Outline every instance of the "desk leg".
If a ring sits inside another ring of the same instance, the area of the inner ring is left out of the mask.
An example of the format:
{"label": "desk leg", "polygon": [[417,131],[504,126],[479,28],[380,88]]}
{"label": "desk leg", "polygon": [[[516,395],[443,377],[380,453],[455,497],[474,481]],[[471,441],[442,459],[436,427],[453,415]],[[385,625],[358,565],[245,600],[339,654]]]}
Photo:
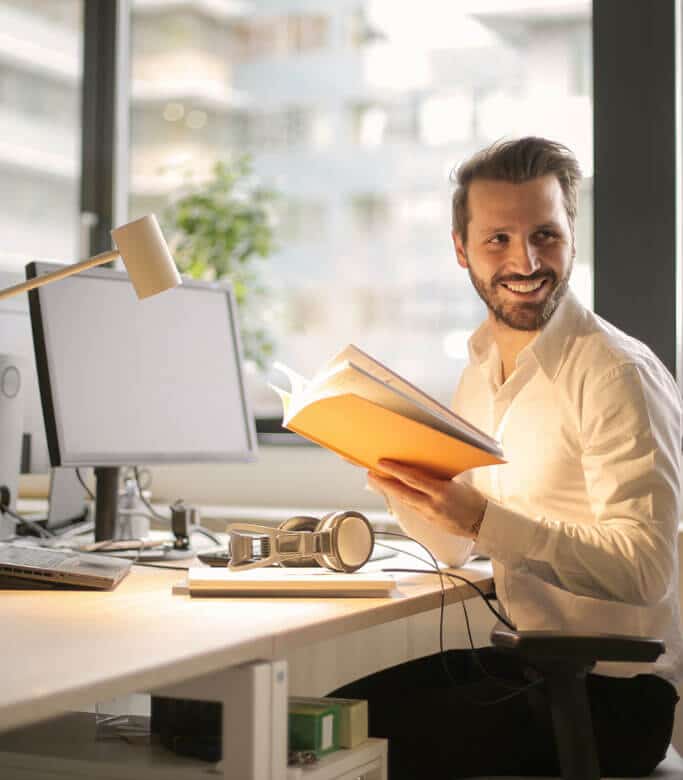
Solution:
{"label": "desk leg", "polygon": [[156,695],[207,701],[221,701],[223,706],[223,775],[226,780],[286,780],[287,768],[287,700],[288,686],[286,661],[263,661],[233,667],[224,671],[192,679],[154,691]]}
{"label": "desk leg", "polygon": [[285,660],[271,663],[257,663],[235,669],[240,674],[232,682],[229,695],[223,702],[223,745],[228,747],[223,754],[224,778],[252,778],[256,780],[285,780],[287,767],[287,669]]}

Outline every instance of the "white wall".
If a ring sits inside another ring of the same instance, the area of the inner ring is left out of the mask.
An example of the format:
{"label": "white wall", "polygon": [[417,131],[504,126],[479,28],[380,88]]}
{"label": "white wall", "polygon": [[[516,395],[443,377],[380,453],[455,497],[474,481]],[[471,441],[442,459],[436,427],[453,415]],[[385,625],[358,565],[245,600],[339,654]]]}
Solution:
{"label": "white wall", "polygon": [[[181,498],[194,504],[266,507],[288,507],[301,509],[328,508],[350,508],[382,510],[385,506],[379,497],[365,490],[366,471],[350,464],[333,454],[312,446],[261,446],[255,463],[223,465],[194,465],[151,467],[152,476],[151,491],[153,500],[162,503]],[[22,496],[46,496],[48,488],[47,475],[22,475],[20,489]]]}
{"label": "white wall", "polygon": [[350,464],[333,454],[311,446],[261,446],[256,463],[227,465],[166,466],[152,468],[152,492],[154,500],[172,500],[181,496],[187,501],[212,505],[228,505],[276,507],[283,506],[306,508],[320,507],[371,508],[380,509],[384,506],[378,497],[364,489],[366,481],[366,471]]}

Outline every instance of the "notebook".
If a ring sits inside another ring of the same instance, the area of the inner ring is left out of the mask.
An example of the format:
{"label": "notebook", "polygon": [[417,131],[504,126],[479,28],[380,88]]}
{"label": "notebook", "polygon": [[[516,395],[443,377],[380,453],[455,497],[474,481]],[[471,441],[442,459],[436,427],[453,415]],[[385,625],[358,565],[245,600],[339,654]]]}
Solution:
{"label": "notebook", "polygon": [[112,589],[123,579],[130,569],[132,562],[103,555],[89,554],[4,543],[0,543],[0,588],[22,588],[66,586],[75,586],[97,589]]}
{"label": "notebook", "polygon": [[241,571],[232,571],[226,568],[204,567],[190,567],[184,588],[173,589],[177,593],[186,592],[193,596],[289,596],[312,597],[317,596],[340,597],[388,597],[395,586],[395,580],[391,574],[379,572],[356,572],[349,574],[335,572],[322,568],[292,568],[270,567]]}

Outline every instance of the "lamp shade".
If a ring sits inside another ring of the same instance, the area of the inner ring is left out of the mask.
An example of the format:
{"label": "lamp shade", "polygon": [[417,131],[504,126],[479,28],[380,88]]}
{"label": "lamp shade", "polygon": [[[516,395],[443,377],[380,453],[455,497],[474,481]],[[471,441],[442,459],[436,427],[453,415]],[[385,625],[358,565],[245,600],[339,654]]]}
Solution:
{"label": "lamp shade", "polygon": [[143,299],[181,284],[181,279],[171,255],[155,215],[147,215],[141,218],[112,230],[111,235],[127,270],[130,279],[135,289],[138,299]]}

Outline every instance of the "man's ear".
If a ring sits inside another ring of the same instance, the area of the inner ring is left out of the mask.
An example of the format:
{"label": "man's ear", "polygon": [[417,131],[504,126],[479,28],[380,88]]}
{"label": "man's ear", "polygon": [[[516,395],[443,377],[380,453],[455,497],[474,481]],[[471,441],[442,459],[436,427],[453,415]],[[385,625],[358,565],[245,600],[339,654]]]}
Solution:
{"label": "man's ear", "polygon": [[453,230],[451,234],[456,253],[457,259],[460,266],[467,269],[469,266],[466,252],[464,244],[462,240],[461,234],[454,230]]}

